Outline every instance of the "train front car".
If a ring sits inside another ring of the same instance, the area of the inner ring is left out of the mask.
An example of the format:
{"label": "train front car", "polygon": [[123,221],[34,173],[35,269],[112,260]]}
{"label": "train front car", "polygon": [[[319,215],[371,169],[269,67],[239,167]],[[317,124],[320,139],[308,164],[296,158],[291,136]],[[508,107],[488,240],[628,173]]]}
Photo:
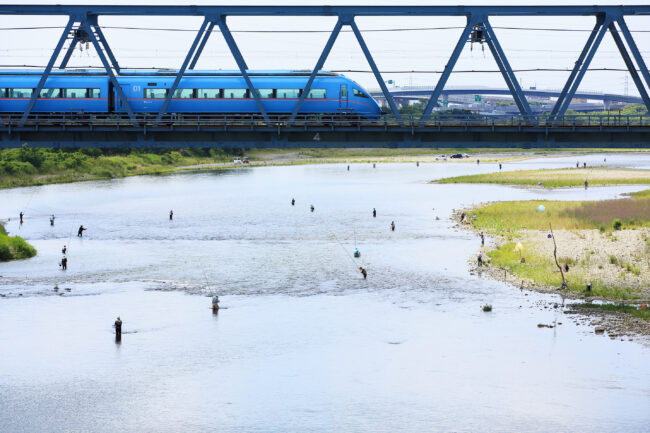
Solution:
{"label": "train front car", "polygon": [[[237,71],[189,71],[181,80],[167,108],[167,113],[186,113],[246,116],[259,114],[259,108],[244,79]],[[327,115],[339,117],[353,117],[374,118],[380,115],[380,109],[376,102],[356,83],[340,75],[323,71],[316,76],[298,114],[307,117]],[[258,93],[262,105],[268,114],[281,118],[290,115],[296,107],[309,78],[309,71],[249,71],[249,76]],[[154,113],[159,111],[175,77],[174,71],[165,71],[156,73],[136,71],[123,71],[119,81],[134,112]],[[116,94],[115,110],[121,112],[127,111]]]}
{"label": "train front car", "polygon": [[371,97],[369,93],[358,84],[340,74],[341,84],[340,94],[339,96],[341,102],[349,113],[367,119],[377,119],[381,114],[381,109],[377,102]]}

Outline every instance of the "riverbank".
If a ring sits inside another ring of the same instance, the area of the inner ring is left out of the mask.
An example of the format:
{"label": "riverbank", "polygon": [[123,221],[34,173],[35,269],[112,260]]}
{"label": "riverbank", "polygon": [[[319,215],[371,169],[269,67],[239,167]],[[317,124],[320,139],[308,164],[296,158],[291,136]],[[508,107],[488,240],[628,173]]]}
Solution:
{"label": "riverbank", "polygon": [[639,152],[635,149],[624,150],[616,149],[529,149],[507,148],[497,150],[488,148],[474,149],[390,148],[297,149],[135,149],[47,149],[23,147],[19,149],[0,150],[0,189],[27,186],[117,178],[142,175],[162,175],[183,171],[232,169],[244,165],[233,163],[234,159],[246,156],[251,160],[249,166],[266,166],[339,163],[436,163],[466,163],[469,159],[448,159],[441,156],[457,153],[467,153],[485,163],[503,163],[541,157],[577,156],[595,153],[624,152]]}
{"label": "riverbank", "polygon": [[537,170],[524,170],[504,172],[499,172],[453,177],[438,180],[433,182],[442,184],[455,183],[477,183],[500,184],[547,187],[547,188],[584,186],[586,180],[589,186],[625,185],[650,184],[650,171],[630,169],[597,167],[593,168],[541,169]]}
{"label": "riverbank", "polygon": [[25,240],[18,236],[9,236],[6,231],[3,225],[0,222],[0,261],[6,261],[24,259],[35,256],[37,252],[35,248],[27,243]]}
{"label": "riverbank", "polygon": [[[493,244],[481,248],[484,266],[479,269],[475,257],[470,261],[477,270],[487,271],[492,278],[508,282],[518,287],[549,293],[559,293],[567,298],[618,304],[619,308],[578,309],[600,318],[600,326],[608,326],[614,330],[613,335],[623,334],[625,330],[650,335],[650,316],[644,312],[629,318],[631,310],[650,302],[650,193],[645,191],[624,199],[599,201],[527,201],[497,202],[457,212],[456,217],[459,221],[461,212],[467,214],[461,227],[492,236]],[[559,290],[564,279],[567,289]],[[557,244],[557,265],[555,260],[554,249]],[[562,268],[562,274],[558,268],[558,263]]]}

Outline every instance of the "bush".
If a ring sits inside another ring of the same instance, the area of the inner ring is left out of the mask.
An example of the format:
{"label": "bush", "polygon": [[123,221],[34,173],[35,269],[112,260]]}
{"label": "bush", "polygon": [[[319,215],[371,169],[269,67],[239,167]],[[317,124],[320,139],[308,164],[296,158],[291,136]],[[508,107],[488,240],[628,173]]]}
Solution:
{"label": "bush", "polygon": [[1,239],[0,240],[0,261],[7,261],[12,259],[13,257],[9,248],[7,244],[3,243]]}
{"label": "bush", "polygon": [[610,264],[614,264],[614,265],[618,263],[618,260],[616,256],[612,255],[610,255],[609,262],[610,260]]}
{"label": "bush", "polygon": [[621,220],[617,218],[618,219],[614,219],[612,225],[615,231],[616,230],[621,230],[622,226],[622,222]]}
{"label": "bush", "polygon": [[22,259],[32,257],[36,255],[36,249],[27,243],[25,240],[18,236],[14,236],[9,238],[10,247],[13,251],[14,259]]}

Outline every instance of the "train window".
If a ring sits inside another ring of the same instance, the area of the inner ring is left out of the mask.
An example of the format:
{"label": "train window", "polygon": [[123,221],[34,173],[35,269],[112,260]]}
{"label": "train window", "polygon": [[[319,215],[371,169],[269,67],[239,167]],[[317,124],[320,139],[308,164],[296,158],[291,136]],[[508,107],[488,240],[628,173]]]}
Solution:
{"label": "train window", "polygon": [[0,98],[7,98],[8,93],[8,89],[6,88],[0,88]]}
{"label": "train window", "polygon": [[190,99],[194,98],[194,89],[178,89],[176,90],[175,90],[173,98],[176,99]]}
{"label": "train window", "polygon": [[12,88],[14,89],[9,89],[10,93],[9,97],[12,98],[31,98],[33,93],[34,89],[30,88]]}
{"label": "train window", "polygon": [[247,96],[248,90],[246,89],[224,89],[224,96],[222,96],[226,99],[245,99]]}
{"label": "train window", "polygon": [[144,98],[147,99],[165,99],[168,93],[168,89],[164,89],[160,88],[162,89],[144,89]]}
{"label": "train window", "polygon": [[326,90],[324,89],[311,89],[308,94],[307,98],[310,99],[325,99],[326,97]]}
{"label": "train window", "polygon": [[198,89],[197,93],[197,97],[201,99],[218,99],[222,97],[221,89]]}
{"label": "train window", "polygon": [[47,99],[60,98],[61,96],[61,89],[57,88],[45,88],[40,90],[39,98]]}
{"label": "train window", "polygon": [[300,93],[301,89],[277,89],[277,97],[283,99],[295,99],[299,98]]}
{"label": "train window", "polygon": [[96,88],[90,88],[85,90],[87,90],[87,98],[94,99],[99,99],[100,97],[100,89]]}
{"label": "train window", "polygon": [[365,98],[369,98],[369,96],[360,90],[359,90],[355,88],[353,90],[353,95],[357,97]]}
{"label": "train window", "polygon": [[263,99],[270,99],[274,98],[274,89],[257,89],[259,97]]}
{"label": "train window", "polygon": [[340,89],[341,89],[341,98],[343,99],[347,99],[347,87],[346,85],[342,85]]}
{"label": "train window", "polygon": [[77,99],[86,98],[87,96],[87,89],[83,88],[67,88],[65,89],[64,90],[65,94],[65,98]]}

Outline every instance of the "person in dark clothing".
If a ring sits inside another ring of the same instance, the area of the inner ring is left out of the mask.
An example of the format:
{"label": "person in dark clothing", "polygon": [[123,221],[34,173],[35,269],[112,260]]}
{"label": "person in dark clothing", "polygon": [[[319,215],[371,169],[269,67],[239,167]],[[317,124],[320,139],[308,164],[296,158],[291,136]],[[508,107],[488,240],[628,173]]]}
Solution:
{"label": "person in dark clothing", "polygon": [[314,212],[315,209],[313,205],[310,205],[310,208],[311,212]]}
{"label": "person in dark clothing", "polygon": [[373,217],[376,217],[376,210],[377,209],[373,208],[373,213],[372,211]]}
{"label": "person in dark clothing", "polygon": [[173,210],[170,210],[169,215],[169,220],[173,220]]}
{"label": "person in dark clothing", "polygon": [[296,199],[292,198],[291,203],[292,206],[296,205],[295,204],[295,200]]}
{"label": "person in dark clothing", "polygon": [[53,226],[54,226],[55,216],[53,215],[51,215],[50,220],[50,225]]}
{"label": "person in dark clothing", "polygon": [[585,189],[589,188],[588,187],[588,182],[586,179],[584,182]]}
{"label": "person in dark clothing", "polygon": [[24,213],[21,211],[19,215],[20,217],[20,224],[23,224],[23,219]]}
{"label": "person in dark clothing", "polygon": [[373,164],[373,168],[376,168],[376,164],[374,162]]}
{"label": "person in dark clothing", "polygon": [[576,163],[576,168],[579,168],[579,162]]}
{"label": "person in dark clothing", "polygon": [[116,339],[116,341],[120,341],[121,340],[122,326],[122,322],[119,315],[114,323]]}
{"label": "person in dark clothing", "polygon": [[464,220],[466,215],[463,211],[463,213],[461,213],[460,220],[461,223],[465,221]]}
{"label": "person in dark clothing", "polygon": [[586,162],[583,163],[583,168],[586,168]]}
{"label": "person in dark clothing", "polygon": [[482,255],[483,254],[479,253],[477,261],[478,262],[478,266],[481,267],[483,266],[483,260]]}
{"label": "person in dark clothing", "polygon": [[350,171],[350,165],[347,165],[347,171]]}
{"label": "person in dark clothing", "polygon": [[483,247],[484,245],[484,233],[482,232],[480,232],[481,244]]}
{"label": "person in dark clothing", "polygon": [[499,164],[499,170],[503,169],[502,168],[502,164],[500,162]]}
{"label": "person in dark clothing", "polygon": [[62,254],[65,255],[67,251],[67,248],[65,244],[62,249]]}
{"label": "person in dark clothing", "polygon": [[61,267],[63,271],[67,270],[67,258],[68,257],[64,256],[63,257],[61,260]]}
{"label": "person in dark clothing", "polygon": [[363,267],[359,267],[360,271],[363,276],[364,280],[368,279],[367,278],[367,272]]}
{"label": "person in dark clothing", "polygon": [[419,161],[416,162],[416,167],[419,167]]}
{"label": "person in dark clothing", "polygon": [[568,263],[565,263],[564,266],[564,271],[567,272],[569,271],[569,268]]}
{"label": "person in dark clothing", "polygon": [[393,220],[391,223],[391,231],[393,231],[394,233],[395,229],[395,224]]}
{"label": "person in dark clothing", "polygon": [[83,231],[87,229],[82,226],[84,225],[81,225],[78,230],[78,232],[77,236],[79,237],[83,237]]}

